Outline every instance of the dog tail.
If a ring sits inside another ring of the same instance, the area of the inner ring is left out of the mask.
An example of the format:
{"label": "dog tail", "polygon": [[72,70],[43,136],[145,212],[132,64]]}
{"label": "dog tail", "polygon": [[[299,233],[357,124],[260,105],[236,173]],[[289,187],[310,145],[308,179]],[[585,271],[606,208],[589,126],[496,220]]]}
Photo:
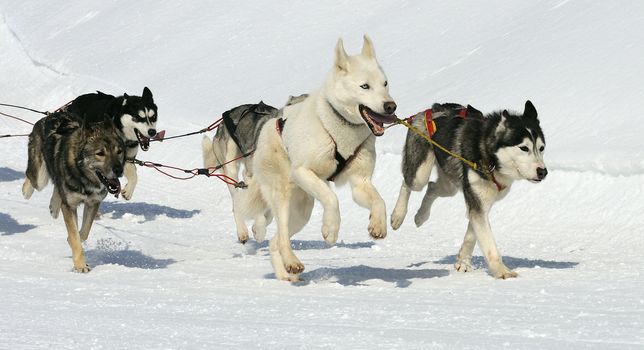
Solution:
{"label": "dog tail", "polygon": [[263,214],[268,210],[268,206],[262,195],[260,187],[253,177],[246,179],[247,188],[236,192],[236,200],[233,201],[235,206],[234,210],[237,213],[241,213],[243,217],[249,219],[254,218],[261,214]]}
{"label": "dog tail", "polygon": [[202,148],[204,167],[207,168],[216,166],[218,164],[216,156],[214,152],[213,144],[213,140],[208,137],[209,136],[204,135],[202,142]]}

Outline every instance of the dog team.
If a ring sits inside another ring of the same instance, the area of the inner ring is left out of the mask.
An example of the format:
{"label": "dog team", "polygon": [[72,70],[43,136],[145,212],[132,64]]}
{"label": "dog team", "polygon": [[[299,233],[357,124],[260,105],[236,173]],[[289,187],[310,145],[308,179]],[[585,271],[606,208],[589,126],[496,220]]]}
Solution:
{"label": "dog team", "polygon": [[[321,235],[329,245],[336,244],[341,222],[338,199],[328,182],[350,185],[354,202],[370,211],[367,233],[376,240],[387,236],[386,204],[371,180],[376,164],[375,138],[384,134],[386,125],[401,122],[395,114],[397,106],[390,94],[387,78],[377,59],[372,41],[365,34],[361,54],[349,56],[339,39],[335,48],[333,65],[322,86],[315,91],[288,99],[285,106],[278,109],[263,103],[242,105],[223,113],[223,123],[211,141],[205,136],[202,145],[205,167],[212,167],[245,154],[252,155],[223,165],[224,174],[236,180],[243,179],[248,188],[240,189],[228,184],[239,242],[244,243],[250,238],[245,220],[253,220],[252,231],[257,242],[265,239],[267,225],[274,219],[277,231],[269,243],[270,258],[276,277],[281,280],[298,281],[305,267],[292,250],[291,237],[302,229],[310,219],[315,199],[323,207]],[[406,216],[411,192],[426,189],[421,205],[413,219],[418,227],[428,220],[433,202],[440,197],[450,197],[462,191],[469,221],[455,265],[457,271],[470,271],[473,248],[478,243],[492,276],[504,279],[518,276],[504,264],[491,231],[489,214],[493,204],[507,195],[514,181],[523,179],[536,183],[545,179],[547,171],[543,158],[545,139],[533,104],[527,100],[522,113],[503,110],[485,114],[468,105],[434,104],[432,108],[406,119],[409,128],[402,152],[402,186],[389,223],[394,230],[400,227]],[[35,189],[41,191],[51,178],[54,187],[49,212],[56,219],[62,210],[75,271],[90,272],[81,243],[86,240],[101,203],[108,193],[131,199],[138,180],[135,165],[125,160],[135,158],[139,148],[146,152],[151,138],[156,135],[157,109],[151,91],[146,87],[140,96],[113,96],[99,92],[80,96],[64,107],[37,121],[29,137],[27,170],[22,192],[28,200]],[[82,203],[84,208],[80,229],[76,210]],[[124,175],[128,182],[123,189],[118,178]],[[438,178],[429,182],[434,167]]]}

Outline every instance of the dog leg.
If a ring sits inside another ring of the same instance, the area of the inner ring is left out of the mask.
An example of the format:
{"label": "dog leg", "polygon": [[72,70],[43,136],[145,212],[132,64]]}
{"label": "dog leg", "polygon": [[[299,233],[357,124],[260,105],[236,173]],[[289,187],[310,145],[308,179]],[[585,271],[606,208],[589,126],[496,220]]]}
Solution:
{"label": "dog leg", "polygon": [[402,224],[406,216],[408,208],[408,203],[411,193],[411,189],[403,182],[400,189],[398,198],[394,209],[391,215],[391,225],[394,230],[397,230]]}
{"label": "dog leg", "polygon": [[252,227],[253,236],[257,242],[261,242],[265,240],[266,230],[267,225],[272,221],[272,215],[269,209],[264,213],[256,216],[254,223]]}
{"label": "dog leg", "polygon": [[339,206],[337,197],[330,188],[326,182],[322,180],[312,171],[303,167],[299,167],[291,171],[292,176],[297,185],[316,199],[321,202],[323,209],[323,217],[322,234],[327,244],[334,245],[337,241],[340,222],[340,217]]}
{"label": "dog leg", "polygon": [[[284,193],[275,193],[276,198],[273,202],[272,208],[275,208],[276,221],[278,230],[276,235],[271,241],[271,247],[270,252],[272,261],[277,278],[283,280],[295,281],[299,280],[298,275],[304,270],[304,266],[295,255],[292,251],[289,230],[289,222],[291,193],[289,189],[285,189]],[[281,262],[281,266],[276,265]]]}
{"label": "dog leg", "polygon": [[34,188],[29,178],[26,178],[22,186],[22,189],[23,197],[28,200],[32,195],[34,191]]}
{"label": "dog leg", "polygon": [[352,191],[353,200],[359,205],[370,210],[368,233],[375,239],[380,239],[385,238],[387,234],[386,215],[386,210],[384,201],[368,178],[360,176],[351,176],[349,180]]}
{"label": "dog leg", "polygon": [[54,188],[50,202],[49,208],[52,218],[57,219],[59,215],[62,203],[62,201],[58,191],[56,188]]}
{"label": "dog leg", "polygon": [[87,273],[92,269],[87,265],[78,230],[76,208],[70,208],[67,204],[63,204],[61,207],[68,235],[67,241],[72,251],[72,257],[74,265],[74,271],[82,273]]}
{"label": "dog leg", "polygon": [[478,212],[470,211],[470,224],[471,224],[478,243],[484,255],[491,273],[495,278],[502,279],[517,277],[517,273],[511,270],[503,264],[502,259],[491,231],[487,211]]}
{"label": "dog leg", "polygon": [[429,219],[432,205],[435,200],[440,197],[449,197],[453,196],[458,192],[458,188],[448,181],[446,176],[442,176],[439,170],[439,175],[436,182],[430,182],[428,183],[426,192],[423,198],[421,206],[418,210],[414,218],[416,226],[419,227]]}
{"label": "dog leg", "polygon": [[126,200],[130,200],[137,184],[138,180],[137,172],[135,164],[130,162],[126,162],[124,166],[124,175],[127,180],[127,184],[121,192],[123,196]]}
{"label": "dog leg", "polygon": [[87,240],[91,227],[96,216],[100,205],[100,201],[99,203],[85,203],[83,214],[83,218],[80,232],[79,233],[81,242],[85,242]]}
{"label": "dog leg", "polygon": [[473,270],[471,263],[471,259],[474,247],[476,243],[476,238],[472,224],[468,223],[467,230],[455,264],[455,270],[462,272],[467,272]]}

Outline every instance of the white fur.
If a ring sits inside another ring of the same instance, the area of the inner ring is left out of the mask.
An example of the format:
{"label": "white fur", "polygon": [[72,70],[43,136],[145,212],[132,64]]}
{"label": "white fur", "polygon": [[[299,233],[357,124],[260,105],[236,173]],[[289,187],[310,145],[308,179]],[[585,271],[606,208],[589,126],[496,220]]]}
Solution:
{"label": "white fur", "polygon": [[[259,189],[264,202],[275,216],[277,224],[277,234],[270,242],[271,261],[278,279],[295,281],[305,268],[291,249],[290,237],[299,231],[309,221],[314,198],[322,204],[323,213],[321,233],[328,244],[333,244],[337,241],[340,224],[340,214],[337,196],[330,188],[327,179],[336,169],[335,150],[347,159],[356,151],[356,156],[336,179],[336,184],[349,183],[356,203],[370,210],[369,232],[373,238],[384,238],[386,234],[386,214],[384,201],[371,183],[371,178],[375,164],[375,137],[359,114],[358,105],[362,104],[379,113],[384,113],[384,103],[393,101],[389,94],[385,76],[376,59],[371,41],[365,35],[362,53],[356,56],[347,56],[340,39],[335,49],[335,63],[323,86],[300,104],[285,107],[283,113],[286,123],[282,136],[276,131],[275,120],[269,120],[261,130],[253,160],[254,177],[244,195],[252,197]],[[340,121],[329,103],[346,118],[349,125]],[[246,211],[253,205],[260,210],[257,200],[253,203],[246,199]],[[369,89],[360,88],[365,84],[369,84]]]}

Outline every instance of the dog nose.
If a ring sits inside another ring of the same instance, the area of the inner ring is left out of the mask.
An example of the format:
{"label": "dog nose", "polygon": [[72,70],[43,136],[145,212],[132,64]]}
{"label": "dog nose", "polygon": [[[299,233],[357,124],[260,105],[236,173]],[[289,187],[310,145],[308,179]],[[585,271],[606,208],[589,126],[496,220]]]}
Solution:
{"label": "dog nose", "polygon": [[397,107],[396,103],[392,101],[390,102],[385,102],[384,105],[384,111],[388,114],[393,114],[395,111]]}
{"label": "dog nose", "polygon": [[112,170],[117,177],[121,177],[123,172],[123,166],[120,164],[116,164],[118,165],[113,166]]}
{"label": "dog nose", "polygon": [[154,129],[149,129],[148,131],[148,135],[151,137],[155,136],[156,134],[156,130]]}
{"label": "dog nose", "polygon": [[545,168],[537,168],[536,173],[537,171],[537,176],[539,180],[543,180],[546,176],[548,173],[547,169]]}

